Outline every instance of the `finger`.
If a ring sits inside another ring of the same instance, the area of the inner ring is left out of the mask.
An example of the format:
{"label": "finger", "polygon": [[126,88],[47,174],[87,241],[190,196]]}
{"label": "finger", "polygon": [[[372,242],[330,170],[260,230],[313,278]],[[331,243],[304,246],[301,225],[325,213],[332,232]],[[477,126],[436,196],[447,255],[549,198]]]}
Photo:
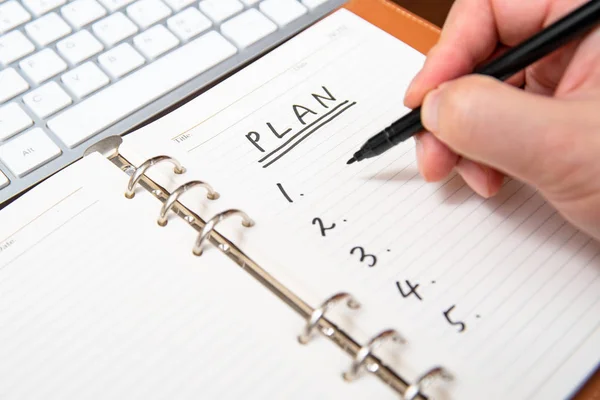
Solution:
{"label": "finger", "polygon": [[455,168],[456,170],[467,184],[477,193],[481,196],[487,198],[497,194],[503,184],[505,176],[492,168],[479,164],[464,158],[460,158]]}
{"label": "finger", "polygon": [[[457,0],[450,12],[439,42],[428,55],[426,62],[409,87],[405,97],[405,106],[414,108],[421,104],[426,93],[440,84],[471,72],[481,63],[493,54],[499,42],[507,46],[514,46],[576,7],[582,4],[587,0],[536,0],[520,1],[498,0]],[[556,69],[546,69],[545,72],[552,71],[559,76],[563,72]],[[563,70],[567,65],[563,63]]]}
{"label": "finger", "polygon": [[597,28],[583,39],[573,56],[571,62],[567,68],[561,81],[556,91],[556,96],[560,97],[579,98],[584,98],[591,95],[596,97],[600,89],[600,58],[600,28]]}
{"label": "finger", "polygon": [[458,160],[458,156],[453,152],[444,144],[437,139],[429,132],[424,132],[415,137],[417,144],[417,159],[420,173],[426,181],[431,182],[442,180],[452,172]]}
{"label": "finger", "polygon": [[511,78],[507,79],[506,83],[518,88],[520,88],[524,87],[525,83],[525,71],[521,71],[513,76]]}
{"label": "finger", "polygon": [[[422,119],[425,127],[457,154],[481,164],[486,165],[537,186],[555,182],[568,173],[569,163],[559,162],[565,155],[576,158],[578,152],[586,150],[576,147],[580,142],[564,132],[592,131],[591,127],[600,120],[590,121],[588,109],[584,110],[581,103],[563,101],[525,92],[488,77],[472,75],[449,82],[428,94],[423,104]],[[579,117],[584,111],[588,113]]]}

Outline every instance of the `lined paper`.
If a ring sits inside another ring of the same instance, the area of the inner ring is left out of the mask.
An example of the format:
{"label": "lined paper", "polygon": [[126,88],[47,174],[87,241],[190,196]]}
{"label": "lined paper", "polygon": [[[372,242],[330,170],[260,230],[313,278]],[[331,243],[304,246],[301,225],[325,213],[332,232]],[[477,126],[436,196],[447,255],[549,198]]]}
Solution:
{"label": "lined paper", "polygon": [[351,360],[328,341],[321,340],[304,347],[295,340],[305,324],[303,320],[219,252],[207,250],[202,257],[193,256],[191,250],[196,232],[181,219],[172,219],[165,228],[156,223],[160,204],[153,196],[140,190],[131,201],[123,196],[129,177],[98,154],[93,154],[49,179],[0,212],[0,375],[0,392],[3,399],[81,398],[90,399],[176,399],[352,398],[361,399],[374,394],[379,398],[393,399],[397,396],[374,377],[367,377],[359,386],[351,386],[342,381],[341,374]]}
{"label": "lined paper", "polygon": [[[425,183],[418,174],[413,141],[408,141],[378,158],[347,166],[345,161],[372,135],[408,111],[402,105],[403,93],[425,59],[421,54],[345,10],[338,12],[226,81],[166,117],[127,137],[122,150],[135,164],[160,152],[176,156],[194,177],[208,181],[223,194],[218,201],[185,200],[206,217],[229,207],[244,209],[258,224],[245,231],[233,222],[220,227],[258,260],[270,260],[262,266],[314,303],[341,289],[353,293],[365,306],[352,320],[357,326],[348,328],[363,340],[387,327],[397,328],[409,341],[403,350],[381,350],[387,361],[411,379],[435,363],[447,367],[457,378],[445,391],[435,394],[441,398],[558,399],[568,397],[600,361],[600,245],[567,223],[534,189],[507,178],[499,195],[487,200],[480,198],[455,174],[436,184]],[[175,176],[169,184],[174,188],[183,180]]]}

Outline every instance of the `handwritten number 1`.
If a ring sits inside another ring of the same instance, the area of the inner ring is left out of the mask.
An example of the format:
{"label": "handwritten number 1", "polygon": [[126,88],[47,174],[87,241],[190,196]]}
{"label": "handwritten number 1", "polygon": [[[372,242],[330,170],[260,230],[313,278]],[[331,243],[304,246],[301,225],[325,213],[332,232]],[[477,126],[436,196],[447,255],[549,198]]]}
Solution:
{"label": "handwritten number 1", "polygon": [[321,219],[317,217],[312,220],[312,224],[314,225],[318,223],[321,233],[321,234],[324,238],[326,235],[326,231],[329,230],[334,229],[336,225],[335,223],[331,223],[333,224],[329,227],[325,227],[322,220]]}

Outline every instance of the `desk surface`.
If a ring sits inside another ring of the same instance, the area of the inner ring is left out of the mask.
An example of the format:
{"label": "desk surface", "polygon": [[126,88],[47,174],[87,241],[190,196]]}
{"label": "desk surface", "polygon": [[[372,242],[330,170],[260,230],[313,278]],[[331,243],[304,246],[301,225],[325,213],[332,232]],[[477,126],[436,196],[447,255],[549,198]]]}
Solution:
{"label": "desk surface", "polygon": [[444,22],[451,7],[455,0],[392,0],[396,3],[413,13],[429,21],[439,27],[442,27]]}

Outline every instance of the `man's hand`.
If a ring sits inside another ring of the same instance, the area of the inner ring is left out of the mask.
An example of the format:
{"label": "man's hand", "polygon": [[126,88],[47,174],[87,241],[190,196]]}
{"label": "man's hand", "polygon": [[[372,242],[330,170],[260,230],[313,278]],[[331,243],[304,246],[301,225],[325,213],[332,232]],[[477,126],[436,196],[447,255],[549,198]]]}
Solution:
{"label": "man's hand", "polygon": [[422,120],[428,132],[416,136],[419,169],[427,181],[439,181],[455,169],[476,192],[485,197],[493,196],[500,188],[506,174],[535,187],[564,217],[600,241],[600,29],[550,55],[504,83],[488,77],[472,75],[458,78],[471,72],[479,65],[495,55],[499,43],[506,47],[514,46],[586,2],[585,0],[457,0],[448,17],[439,42],[431,51],[422,70],[414,79],[406,95],[405,104],[412,109],[422,104]]}

